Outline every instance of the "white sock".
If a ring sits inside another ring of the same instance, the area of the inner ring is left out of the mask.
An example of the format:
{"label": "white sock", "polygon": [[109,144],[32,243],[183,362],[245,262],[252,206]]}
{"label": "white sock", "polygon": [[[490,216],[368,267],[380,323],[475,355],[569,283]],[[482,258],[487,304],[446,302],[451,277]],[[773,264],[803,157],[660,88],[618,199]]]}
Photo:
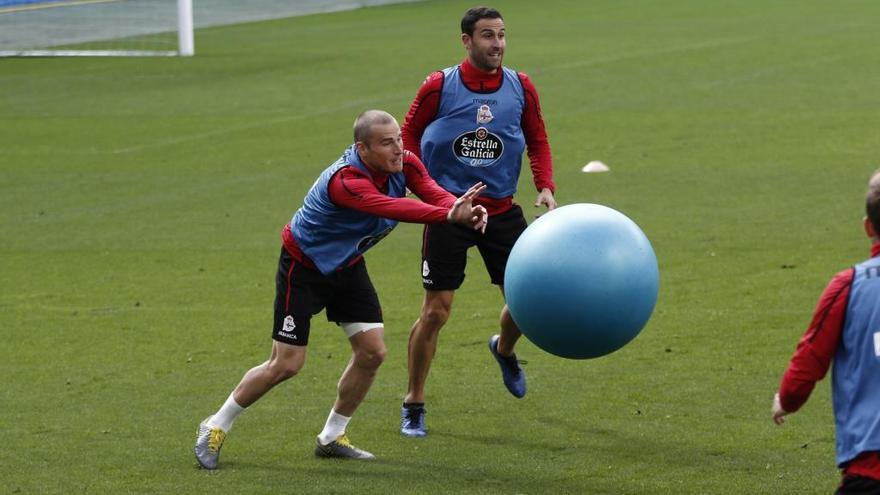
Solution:
{"label": "white sock", "polygon": [[234,393],[231,393],[221,408],[207,421],[207,426],[212,427],[219,427],[225,432],[229,432],[235,420],[245,409],[234,400]]}
{"label": "white sock", "polygon": [[317,438],[322,445],[326,445],[337,439],[337,437],[345,433],[346,428],[351,418],[337,413],[332,408],[325,424],[324,428]]}

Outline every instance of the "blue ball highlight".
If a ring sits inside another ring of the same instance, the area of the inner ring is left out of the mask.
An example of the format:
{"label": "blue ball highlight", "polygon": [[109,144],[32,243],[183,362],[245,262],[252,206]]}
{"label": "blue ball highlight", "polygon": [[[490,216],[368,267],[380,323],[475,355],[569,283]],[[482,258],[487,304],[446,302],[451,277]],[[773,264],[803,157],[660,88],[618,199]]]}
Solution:
{"label": "blue ball highlight", "polygon": [[647,237],[633,221],[614,209],[594,204],[573,204],[554,209],[534,221],[523,233],[514,246],[507,263],[504,281],[505,298],[512,317],[527,338],[543,350],[563,358],[588,359],[606,355],[622,347],[637,336],[650,318],[656,303],[659,287],[659,271],[655,254]]}

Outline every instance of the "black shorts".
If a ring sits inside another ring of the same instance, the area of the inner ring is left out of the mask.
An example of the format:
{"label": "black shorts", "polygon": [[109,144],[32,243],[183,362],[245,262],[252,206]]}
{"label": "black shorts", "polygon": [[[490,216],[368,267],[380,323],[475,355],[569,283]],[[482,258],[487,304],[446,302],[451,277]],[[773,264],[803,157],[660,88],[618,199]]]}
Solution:
{"label": "black shorts", "polygon": [[857,475],[845,475],[834,495],[875,495],[880,493],[880,480]]}
{"label": "black shorts", "polygon": [[316,269],[307,267],[293,259],[291,255],[282,246],[276,278],[276,294],[274,310],[273,340],[293,345],[304,346],[308,343],[311,317],[326,308],[326,314],[328,321],[339,323],[382,323],[382,313],[377,294],[370,280],[364,259],[329,276],[324,275]]}
{"label": "black shorts", "polygon": [[505,268],[511,249],[527,226],[521,207],[515,204],[511,209],[501,214],[490,217],[485,234],[457,224],[446,223],[425,225],[422,252],[422,273],[423,287],[428,290],[454,290],[459,288],[464,280],[468,249],[473,246],[477,246],[493,284],[503,285]]}

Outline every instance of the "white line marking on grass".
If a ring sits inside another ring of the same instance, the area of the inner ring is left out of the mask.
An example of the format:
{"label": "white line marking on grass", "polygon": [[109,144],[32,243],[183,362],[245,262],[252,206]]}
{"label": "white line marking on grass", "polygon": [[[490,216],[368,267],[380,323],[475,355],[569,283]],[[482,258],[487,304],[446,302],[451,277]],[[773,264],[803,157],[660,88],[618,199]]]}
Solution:
{"label": "white line marking on grass", "polygon": [[840,53],[828,55],[823,57],[812,57],[805,59],[793,59],[786,63],[778,64],[736,74],[726,78],[718,79],[695,85],[695,89],[711,89],[721,86],[736,84],[740,84],[757,80],[765,76],[770,76],[800,68],[811,68],[859,55],[857,54],[845,54]]}
{"label": "white line marking on grass", "polygon": [[255,129],[285,122],[289,122],[317,116],[330,114],[353,108],[362,108],[366,109],[366,105],[376,106],[377,102],[400,101],[400,95],[377,98],[355,102],[344,105],[315,112],[272,118],[238,126],[224,128],[200,133],[196,133],[134,146],[112,150],[112,154],[125,154],[150,149],[172,146],[193,141]]}
{"label": "white line marking on grass", "polygon": [[732,45],[747,43],[763,39],[763,36],[750,36],[748,37],[732,38],[723,40],[709,41],[655,50],[649,50],[602,58],[584,60],[563,64],[547,66],[535,71],[540,72],[556,70],[563,70],[607,64],[625,60],[654,57],[658,55],[678,53],[692,51],[696,51]]}

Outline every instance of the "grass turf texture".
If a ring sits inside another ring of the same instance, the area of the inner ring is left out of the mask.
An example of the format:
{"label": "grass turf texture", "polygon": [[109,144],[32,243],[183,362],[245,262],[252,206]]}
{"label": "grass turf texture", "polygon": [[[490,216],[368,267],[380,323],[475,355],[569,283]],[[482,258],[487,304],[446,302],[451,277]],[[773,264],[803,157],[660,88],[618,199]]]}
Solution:
{"label": "grass turf texture", "polygon": [[[504,389],[485,342],[495,330],[501,292],[491,287],[475,252],[428,382],[430,436],[422,441],[398,435],[400,401],[406,386],[406,341],[422,297],[419,276],[420,227],[404,224],[367,256],[386,313],[388,360],[349,429],[355,443],[379,455],[376,463],[343,463],[314,459],[311,448],[335,396],[334,386],[350,352],[339,330],[316,317],[307,364],[301,375],[270,393],[238,421],[227,442],[216,474],[197,470],[191,448],[198,422],[218,407],[245,370],[267,358],[278,232],[317,175],[349,143],[351,121],[365,107],[385,108],[401,118],[424,75],[462,59],[456,23],[470,2],[436,1],[201,30],[196,33],[198,56],[190,59],[0,59],[0,217],[2,224],[0,387],[0,491],[11,493],[313,492],[406,493],[830,493],[837,483],[828,383],[820,383],[807,407],[779,429],[769,419],[771,394],[829,276],[868,255],[860,226],[866,177],[877,166],[880,54],[876,46],[876,1],[681,2],[500,1],[509,29],[507,65],[528,72],[538,86],[553,150],[560,203],[595,202],[617,208],[638,222],[654,245],[661,268],[661,292],[655,314],[640,337],[615,354],[592,361],[567,361],[544,353],[524,340],[518,348],[529,378],[529,396],[515,401]],[[608,175],[582,175],[579,167],[596,158],[611,166]],[[530,215],[534,192],[525,171],[518,198]]]}

